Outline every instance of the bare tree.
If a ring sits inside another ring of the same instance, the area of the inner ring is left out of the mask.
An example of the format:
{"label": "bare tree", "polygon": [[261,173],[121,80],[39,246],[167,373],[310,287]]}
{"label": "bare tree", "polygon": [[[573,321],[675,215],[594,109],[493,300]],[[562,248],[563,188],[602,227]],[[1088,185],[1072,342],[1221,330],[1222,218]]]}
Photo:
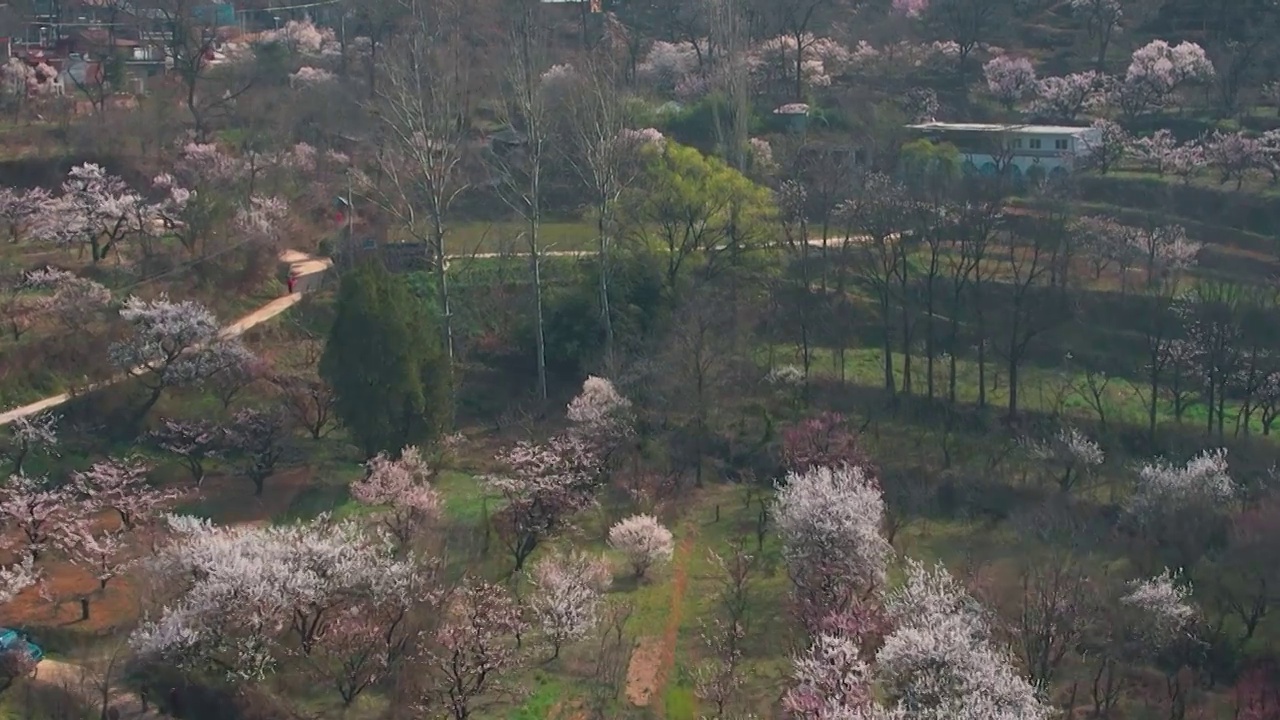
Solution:
{"label": "bare tree", "polygon": [[547,31],[539,2],[521,2],[519,7],[512,10],[504,94],[500,112],[502,119],[517,138],[514,149],[494,150],[489,155],[496,177],[496,185],[503,200],[525,223],[524,239],[527,244],[532,280],[539,397],[546,400],[547,389],[542,267],[543,251],[541,229],[544,201],[544,175],[551,145],[552,121],[552,99],[543,87],[543,73],[550,67]]}
{"label": "bare tree", "polygon": [[165,49],[173,64],[173,68],[183,87],[183,102],[191,115],[197,140],[204,141],[212,129],[210,123],[215,115],[232,107],[237,99],[254,85],[256,75],[241,63],[217,64],[212,61],[217,37],[213,26],[206,17],[206,4],[201,0],[143,0],[137,9],[150,12],[166,25]]}
{"label": "bare tree", "polygon": [[569,124],[573,150],[569,155],[571,165],[590,190],[597,220],[597,254],[601,321],[605,332],[605,356],[608,368],[615,367],[613,324],[609,293],[610,252],[617,234],[616,202],[635,177],[639,169],[632,143],[624,142],[622,136],[626,123],[626,109],[622,101],[621,70],[609,57],[589,56],[584,61],[570,104]]}
{"label": "bare tree", "polygon": [[750,117],[751,86],[746,54],[750,40],[749,22],[747,18],[748,9],[743,7],[743,0],[705,0],[706,26],[710,28],[708,54],[719,63],[722,69],[718,74],[718,89],[726,98],[723,109],[719,103],[713,103],[712,108],[717,140],[730,164],[739,171],[745,169]]}
{"label": "bare tree", "polygon": [[696,690],[699,697],[714,707],[713,718],[725,718],[730,710],[738,689],[744,681],[742,663],[744,649],[743,645],[748,629],[752,579],[756,565],[753,557],[745,551],[745,544],[742,538],[736,538],[727,557],[712,553],[711,560],[720,569],[717,615],[709,624],[704,625],[702,636],[713,657],[695,672]]}
{"label": "bare tree", "polygon": [[424,0],[407,0],[410,14],[406,32],[396,40],[384,63],[385,80],[376,94],[375,110],[392,142],[379,153],[379,166],[384,182],[370,188],[374,201],[391,214],[414,238],[426,243],[432,256],[445,346],[451,362],[454,356],[453,317],[448,280],[446,236],[453,201],[469,186],[463,169],[469,145],[467,101],[471,83],[470,69],[475,60],[452,23],[446,22],[439,7]]}

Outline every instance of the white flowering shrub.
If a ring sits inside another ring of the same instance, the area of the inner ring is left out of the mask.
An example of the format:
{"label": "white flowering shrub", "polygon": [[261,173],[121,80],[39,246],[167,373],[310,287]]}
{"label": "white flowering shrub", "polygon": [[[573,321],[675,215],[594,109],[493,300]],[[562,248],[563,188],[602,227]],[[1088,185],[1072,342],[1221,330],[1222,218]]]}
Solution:
{"label": "white flowering shrub", "polygon": [[992,643],[984,610],[942,566],[930,569],[914,561],[908,561],[905,584],[889,595],[885,606],[896,627],[877,654],[875,672],[885,699],[914,718],[933,720],[1046,720],[1054,716],[1051,710],[1040,703],[1030,683],[1018,673],[1008,657]]}
{"label": "white flowering shrub", "polygon": [[426,598],[419,567],[413,561],[397,559],[389,538],[366,531],[353,521],[333,523],[323,516],[309,523],[267,527],[220,527],[196,518],[171,516],[167,520],[176,539],[146,563],[158,586],[176,591],[158,618],[147,619],[134,633],[130,642],[140,655],[166,659],[184,667],[217,668],[238,680],[259,679],[271,672],[288,653],[313,654],[327,642],[329,625],[352,612],[374,622],[386,619],[384,630],[393,636],[399,632],[399,612]]}
{"label": "white flowering shrub", "polygon": [[672,533],[651,515],[639,514],[624,519],[615,524],[608,533],[608,542],[611,547],[625,555],[634,572],[635,578],[642,578],[652,566],[667,562],[671,559],[674,549],[674,541]]}
{"label": "white flowering shrub", "polygon": [[1178,583],[1175,573],[1167,569],[1163,572],[1149,579],[1132,581],[1129,585],[1130,591],[1121,598],[1122,603],[1136,611],[1138,628],[1150,643],[1157,647],[1165,647],[1179,637],[1186,635],[1197,616],[1197,611],[1189,602],[1191,591],[1190,587]]}
{"label": "white flowering shrub", "polygon": [[603,560],[577,551],[555,553],[538,561],[527,574],[531,587],[528,602],[535,619],[553,650],[553,658],[558,656],[563,645],[584,638],[599,623],[599,612],[604,592],[612,581],[609,565]]}
{"label": "white flowering shrub", "polygon": [[1045,441],[1031,443],[1029,449],[1031,456],[1043,462],[1055,472],[1060,489],[1067,493],[1089,469],[1101,465],[1105,459],[1105,453],[1099,445],[1077,429],[1070,427],[1063,427],[1052,437]]}
{"label": "white flowering shrub", "polygon": [[891,548],[880,532],[884,516],[883,497],[876,483],[863,468],[845,465],[836,468],[816,467],[800,473],[791,472],[779,486],[774,505],[773,514],[789,568],[795,578],[826,578],[847,583],[861,591],[883,585]]}
{"label": "white flowering shrub", "polygon": [[1236,496],[1237,488],[1229,473],[1226,448],[1203,451],[1184,465],[1174,465],[1162,460],[1156,460],[1141,466],[1137,486],[1129,504],[1129,510],[1141,520],[1149,520],[1187,508],[1217,509]]}

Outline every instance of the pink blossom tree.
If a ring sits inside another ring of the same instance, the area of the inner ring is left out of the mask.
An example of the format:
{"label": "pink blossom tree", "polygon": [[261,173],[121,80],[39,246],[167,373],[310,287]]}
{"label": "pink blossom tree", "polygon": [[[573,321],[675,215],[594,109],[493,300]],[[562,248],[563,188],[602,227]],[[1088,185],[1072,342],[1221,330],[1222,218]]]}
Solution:
{"label": "pink blossom tree", "polygon": [[1189,41],[1172,46],[1167,41],[1156,39],[1134,52],[1124,77],[1112,90],[1110,100],[1127,118],[1134,118],[1144,113],[1165,107],[1180,88],[1191,82],[1211,79],[1215,74],[1213,66],[1201,46]]}
{"label": "pink blossom tree", "polygon": [[489,478],[488,485],[503,496],[505,504],[492,518],[498,535],[511,554],[517,571],[521,570],[529,555],[552,533],[567,524],[571,517],[594,502],[594,492],[599,482],[599,460],[587,444],[571,435],[554,436],[545,444],[520,442],[499,458],[512,469],[509,475]]}
{"label": "pink blossom tree", "polygon": [[32,558],[28,555],[17,562],[6,566],[0,566],[0,605],[8,603],[20,593],[37,582],[39,574],[34,566]]}
{"label": "pink blossom tree", "polygon": [[914,18],[920,16],[929,4],[928,0],[893,0],[892,5],[892,9],[896,12],[905,16]]}
{"label": "pink blossom tree", "polygon": [[5,526],[21,533],[23,555],[36,561],[67,526],[73,524],[85,515],[85,508],[70,488],[54,485],[45,477],[31,477],[19,474],[10,476],[8,483],[0,489],[0,517],[5,519]]}
{"label": "pink blossom tree", "polygon": [[342,612],[329,622],[308,653],[296,652],[310,676],[334,689],[345,707],[349,707],[365,691],[386,677],[398,665],[387,651],[383,626],[356,609]]}
{"label": "pink blossom tree", "polygon": [[52,200],[51,194],[45,188],[35,188],[23,190],[3,186],[0,190],[0,219],[7,224],[11,243],[17,243],[26,236],[42,237],[48,234],[48,228],[35,226],[39,223],[48,222],[51,214],[46,211]]}
{"label": "pink blossom tree", "polygon": [[120,311],[120,316],[130,328],[130,335],[124,340],[113,344],[110,349],[111,359],[118,369],[136,376],[150,393],[138,413],[139,418],[144,417],[159,400],[164,391],[171,387],[199,384],[215,374],[249,362],[252,356],[239,339],[222,337],[216,317],[204,306],[194,301],[173,302],[163,295],[151,302],[134,296],[126,301]]}
{"label": "pink blossom tree", "polygon": [[635,579],[643,578],[649,569],[656,565],[670,561],[674,548],[673,534],[652,515],[639,514],[623,519],[611,527],[608,534],[608,540],[610,547],[624,555],[633,569]]}
{"label": "pink blossom tree", "polygon": [[871,671],[862,654],[859,638],[837,631],[825,631],[814,636],[808,647],[793,657],[791,671],[794,684],[783,697],[783,707],[790,718],[820,720],[835,720],[839,718],[870,718],[874,708]]}
{"label": "pink blossom tree", "polygon": [[695,73],[700,73],[705,49],[692,42],[669,42],[658,40],[653,43],[645,59],[636,66],[636,77],[662,92],[671,93],[682,82]]}
{"label": "pink blossom tree", "polygon": [[218,457],[225,448],[225,429],[210,421],[202,420],[178,420],[166,418],[160,421],[160,426],[151,432],[151,438],[159,448],[177,457],[185,465],[197,487],[202,483],[206,472],[205,464],[209,459]]}
{"label": "pink blossom tree", "polygon": [[1202,141],[1206,163],[1220,173],[1221,182],[1225,183],[1234,179],[1236,190],[1240,189],[1246,176],[1252,171],[1266,168],[1268,163],[1268,152],[1261,140],[1247,135],[1243,132],[1224,132],[1216,130]]}
{"label": "pink blossom tree", "polygon": [[110,459],[95,463],[87,471],[72,473],[71,485],[91,507],[111,510],[118,515],[124,528],[131,530],[152,520],[161,508],[176,499],[180,493],[152,486],[147,480],[152,466],[136,458]]}
{"label": "pink blossom tree", "polygon": [[1046,77],[1037,82],[1030,110],[1033,115],[1060,122],[1074,122],[1080,115],[1094,106],[1104,89],[1105,85],[1105,77],[1093,71],[1088,71],[1059,77]]}
{"label": "pink blossom tree", "polygon": [[848,609],[884,584],[891,548],[883,536],[884,502],[877,483],[860,466],[841,465],[835,468],[814,467],[803,472],[791,472],[779,486],[772,513],[784,548],[784,554],[800,607],[800,614],[807,627],[813,628],[826,615]]}
{"label": "pink blossom tree", "polygon": [[313,88],[334,83],[337,78],[335,74],[325,69],[308,66],[302,66],[296,71],[290,74],[290,86],[296,88]]}
{"label": "pink blossom tree", "polygon": [[1115,167],[1128,153],[1132,145],[1131,137],[1124,128],[1112,120],[1100,118],[1092,122],[1092,128],[1098,131],[1096,137],[1086,142],[1084,147],[1085,155],[1084,160],[1091,166],[1097,168],[1100,173],[1104,174]]}
{"label": "pink blossom tree", "polygon": [[1033,66],[1029,58],[1006,55],[998,55],[984,65],[983,70],[988,92],[1008,110],[1012,110],[1015,105],[1037,89],[1037,77]]}
{"label": "pink blossom tree", "polygon": [[861,446],[857,432],[849,427],[845,417],[839,413],[825,412],[782,429],[782,462],[787,471],[801,473],[820,467],[837,467],[844,465],[860,467],[874,481],[875,475],[873,463]]}
{"label": "pink blossom tree", "polygon": [[[113,531],[93,532],[86,520],[82,519],[62,529],[56,542],[73,563],[84,568],[93,575],[98,582],[97,594],[105,592],[109,582],[133,566],[134,560],[126,556],[128,528],[122,527]],[[93,593],[79,596],[81,611],[81,621],[91,620],[91,602]]]}
{"label": "pink blossom tree", "polygon": [[535,563],[527,574],[531,587],[528,603],[534,619],[538,624],[546,641],[552,647],[552,659],[558,658],[563,646],[583,638],[598,625],[603,593],[612,581],[609,565],[602,559],[575,550],[564,553],[553,553]]}
{"label": "pink blossom tree", "polygon": [[519,639],[527,627],[520,608],[503,588],[473,580],[465,583],[446,606],[445,620],[434,636],[434,646],[427,653],[427,669],[430,675],[430,682],[420,701],[421,708],[432,715],[464,720],[470,719],[498,687],[504,675],[520,665]]}
{"label": "pink blossom tree", "polygon": [[351,496],[362,504],[386,507],[381,521],[400,547],[406,547],[426,524],[438,519],[441,509],[440,494],[429,484],[435,473],[422,456],[419,448],[411,446],[403,449],[399,458],[393,459],[381,452],[365,464],[365,477],[350,486]]}
{"label": "pink blossom tree", "polygon": [[237,209],[233,221],[235,228],[245,235],[274,247],[279,233],[283,230],[288,218],[288,204],[282,198],[253,195],[248,204]]}

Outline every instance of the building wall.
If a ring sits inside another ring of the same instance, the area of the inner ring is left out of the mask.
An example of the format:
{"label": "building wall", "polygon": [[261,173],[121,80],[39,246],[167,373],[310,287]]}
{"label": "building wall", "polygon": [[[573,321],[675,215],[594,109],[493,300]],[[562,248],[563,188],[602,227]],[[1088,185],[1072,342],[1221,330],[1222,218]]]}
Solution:
{"label": "building wall", "polygon": [[[1026,174],[1036,167],[1042,168],[1044,172],[1049,173],[1060,168],[1065,170],[1069,169],[1061,156],[1048,155],[1044,156],[1038,156],[1020,155],[1015,152],[1008,160],[1009,164],[1017,168],[1020,174]],[[994,173],[997,165],[996,160],[992,155],[981,153],[962,153],[962,160],[972,164],[979,172],[988,173]]]}

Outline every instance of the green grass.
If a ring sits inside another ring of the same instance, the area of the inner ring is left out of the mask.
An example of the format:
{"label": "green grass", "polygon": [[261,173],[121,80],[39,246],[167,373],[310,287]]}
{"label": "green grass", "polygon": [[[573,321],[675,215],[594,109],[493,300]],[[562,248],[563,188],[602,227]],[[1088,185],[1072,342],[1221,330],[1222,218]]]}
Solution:
{"label": "green grass", "polygon": [[[484,222],[474,221],[455,225],[449,229],[446,239],[446,251],[451,254],[466,255],[477,253],[526,252],[528,242],[523,235],[528,230],[524,222]],[[543,221],[540,231],[540,242],[544,250],[557,251],[578,251],[589,250],[594,246],[597,230],[590,220],[573,221]]]}
{"label": "green grass", "polygon": [[470,475],[453,471],[444,471],[436,478],[434,485],[444,498],[444,509],[446,514],[456,522],[468,524],[479,524],[484,518],[487,504],[488,512],[492,512],[499,497],[486,491],[482,481]]}

